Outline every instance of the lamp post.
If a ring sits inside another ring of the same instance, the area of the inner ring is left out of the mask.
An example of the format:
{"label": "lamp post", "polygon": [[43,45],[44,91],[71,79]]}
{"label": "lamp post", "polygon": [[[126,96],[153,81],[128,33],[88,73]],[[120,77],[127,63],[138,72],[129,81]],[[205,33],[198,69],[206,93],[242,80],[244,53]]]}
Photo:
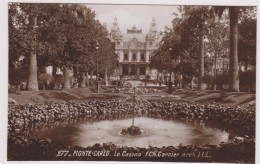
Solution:
{"label": "lamp post", "polygon": [[96,59],[96,92],[99,93],[99,85],[98,81],[99,83],[98,78],[98,55],[99,43],[97,39],[96,43],[96,47],[95,47],[97,52],[96,56],[97,54]]}
{"label": "lamp post", "polygon": [[215,53],[214,60],[215,63],[213,64],[215,65],[214,76],[214,85],[213,89],[215,92],[217,87],[216,84],[217,68],[217,56]]}

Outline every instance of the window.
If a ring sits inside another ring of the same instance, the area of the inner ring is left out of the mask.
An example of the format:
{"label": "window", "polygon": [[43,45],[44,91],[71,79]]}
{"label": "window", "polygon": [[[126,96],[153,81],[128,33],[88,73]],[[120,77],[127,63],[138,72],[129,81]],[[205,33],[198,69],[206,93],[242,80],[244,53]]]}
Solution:
{"label": "window", "polygon": [[141,60],[145,60],[145,58],[144,54],[141,54]]}
{"label": "window", "polygon": [[136,70],[136,65],[131,65],[131,75],[136,75],[137,71]]}
{"label": "window", "polygon": [[145,71],[145,65],[140,65],[140,75],[145,75],[146,74]]}
{"label": "window", "polygon": [[123,65],[122,68],[122,72],[123,70],[122,74],[124,75],[128,75],[128,71],[129,69],[128,65]]}
{"label": "window", "polygon": [[118,40],[117,45],[120,45],[120,42]]}
{"label": "window", "polygon": [[151,61],[152,55],[153,54],[149,54],[149,61]]}
{"label": "window", "polygon": [[132,60],[136,60],[136,54],[133,54],[132,59]]}
{"label": "window", "polygon": [[128,54],[124,54],[124,60],[128,60]]}

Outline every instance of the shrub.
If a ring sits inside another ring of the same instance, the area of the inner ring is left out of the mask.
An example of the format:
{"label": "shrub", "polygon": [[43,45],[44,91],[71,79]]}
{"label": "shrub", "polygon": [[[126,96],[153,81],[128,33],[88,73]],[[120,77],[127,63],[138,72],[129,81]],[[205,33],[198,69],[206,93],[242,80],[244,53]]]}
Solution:
{"label": "shrub", "polygon": [[53,81],[53,77],[51,75],[44,73],[42,74],[40,74],[39,77],[39,83],[49,83]]}
{"label": "shrub", "polygon": [[58,86],[61,85],[63,86],[64,84],[66,79],[65,78],[63,75],[58,74],[54,76],[53,79],[53,84]]}
{"label": "shrub", "polygon": [[214,76],[210,75],[204,75],[202,78],[202,82],[208,85],[209,85],[213,84],[214,80]]}
{"label": "shrub", "polygon": [[28,70],[24,68],[10,68],[9,71],[9,84],[16,86],[20,85],[21,82],[29,80],[28,79]]}
{"label": "shrub", "polygon": [[50,85],[53,81],[53,77],[51,75],[44,73],[42,74],[40,74],[38,79],[39,85],[39,89],[51,89]]}
{"label": "shrub", "polygon": [[216,78],[216,84],[220,86],[221,86],[221,89],[223,85],[228,85],[229,77],[229,75],[227,74],[219,74],[221,75],[217,75]]}
{"label": "shrub", "polygon": [[248,71],[240,73],[239,77],[240,85],[239,83],[240,87],[240,91],[248,92],[251,93],[255,93],[256,78],[256,74],[255,70],[252,70]]}

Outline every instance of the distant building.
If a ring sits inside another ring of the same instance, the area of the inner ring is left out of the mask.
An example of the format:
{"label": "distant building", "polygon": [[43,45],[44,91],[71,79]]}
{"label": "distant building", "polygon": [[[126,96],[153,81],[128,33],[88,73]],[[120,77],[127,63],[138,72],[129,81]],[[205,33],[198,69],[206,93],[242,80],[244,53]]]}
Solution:
{"label": "distant building", "polygon": [[[216,58],[216,66],[214,62],[213,65],[211,67],[209,74],[214,75],[215,72],[215,70],[217,75],[224,74],[228,74],[229,70],[229,58],[227,57],[220,57]],[[239,63],[239,71],[244,72],[250,70],[254,70],[255,68],[255,66],[251,65],[250,64],[246,67],[244,62],[242,61],[240,62]],[[214,59],[214,56],[213,57]]]}
{"label": "distant building", "polygon": [[153,51],[158,48],[159,39],[155,20],[153,17],[149,32],[146,35],[142,33],[142,29],[140,29],[135,26],[129,29],[127,29],[127,33],[125,34],[122,33],[118,25],[117,18],[115,18],[112,26],[110,35],[111,39],[115,44],[115,52],[118,56],[119,65],[117,71],[116,69],[116,74],[126,79],[143,79],[148,74],[152,77],[156,76],[155,70],[150,70],[148,64]]}
{"label": "distant building", "polygon": [[[53,70],[53,66],[49,66],[45,67],[46,74],[52,75],[53,73],[52,74]],[[63,73],[61,69],[59,68],[58,67],[55,74],[62,75],[63,75]],[[73,74],[73,73],[71,70],[69,74],[70,74],[71,77]]]}
{"label": "distant building", "polygon": [[211,74],[214,75],[215,70],[217,75],[221,74],[228,73],[229,69],[229,58],[225,57],[220,57],[216,59],[216,64],[215,66],[215,62],[212,66]]}

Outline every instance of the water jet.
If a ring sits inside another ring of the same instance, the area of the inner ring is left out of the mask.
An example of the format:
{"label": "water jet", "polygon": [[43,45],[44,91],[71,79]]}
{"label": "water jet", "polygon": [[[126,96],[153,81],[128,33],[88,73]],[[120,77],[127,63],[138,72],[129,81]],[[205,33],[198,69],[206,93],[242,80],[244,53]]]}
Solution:
{"label": "water jet", "polygon": [[[138,135],[142,134],[140,127],[134,125],[134,122],[136,109],[139,109],[140,106],[138,100],[137,102],[136,87],[135,85],[133,86],[132,84],[133,88],[133,92],[131,96],[132,104],[132,110],[133,108],[132,115],[132,125],[126,129],[122,129],[121,134],[124,135],[132,135],[130,136]],[[135,82],[133,83],[135,84]]]}

